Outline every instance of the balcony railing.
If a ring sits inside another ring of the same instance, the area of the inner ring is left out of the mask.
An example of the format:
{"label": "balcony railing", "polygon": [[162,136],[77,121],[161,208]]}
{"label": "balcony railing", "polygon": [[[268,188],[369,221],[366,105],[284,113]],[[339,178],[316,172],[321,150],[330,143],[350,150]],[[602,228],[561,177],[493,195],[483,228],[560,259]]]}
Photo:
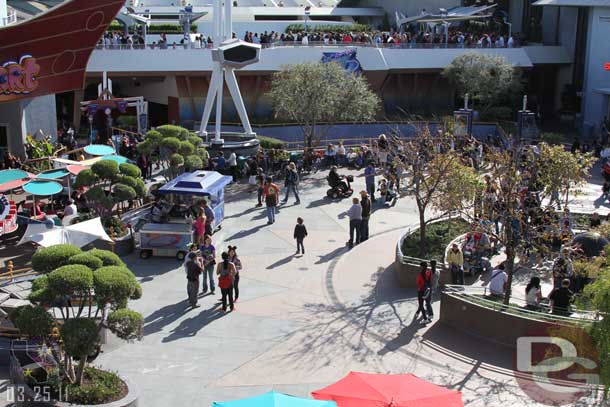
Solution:
{"label": "balcony railing", "polygon": [[[380,44],[374,43],[354,42],[350,43],[314,42],[310,42],[306,44],[299,42],[288,41],[290,42],[278,42],[266,44],[261,44],[263,49],[273,48],[294,47],[298,48],[303,47],[364,47],[390,49],[485,49],[518,48],[520,45],[507,46],[501,47],[494,46],[490,47],[484,47],[476,45],[471,45],[451,43],[393,43],[389,44],[385,43]],[[122,50],[153,49],[162,50],[185,49],[202,50],[211,49],[213,46],[200,45],[195,43],[185,44],[174,43],[170,44],[166,43],[160,44],[147,44],[146,46],[142,44],[98,44],[96,48],[102,50]]]}
{"label": "balcony railing", "polygon": [[15,10],[9,7],[8,9],[8,13],[7,17],[3,17],[0,22],[0,27],[5,26],[7,26],[13,24],[17,22],[17,14]]}

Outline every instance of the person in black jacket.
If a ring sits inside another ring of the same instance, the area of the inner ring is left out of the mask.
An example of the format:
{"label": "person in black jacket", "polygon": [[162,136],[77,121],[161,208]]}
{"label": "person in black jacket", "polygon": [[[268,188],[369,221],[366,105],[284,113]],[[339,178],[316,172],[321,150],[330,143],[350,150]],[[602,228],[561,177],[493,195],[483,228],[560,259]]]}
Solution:
{"label": "person in black jacket", "polygon": [[368,239],[369,235],[369,221],[371,213],[371,200],[367,192],[367,191],[360,191],[361,199],[360,203],[362,207],[362,220],[360,226],[360,241],[362,242]]}
{"label": "person in black jacket", "polygon": [[305,253],[303,243],[304,238],[307,236],[307,230],[303,222],[304,222],[302,218],[298,216],[297,221],[297,225],[295,225],[294,234],[294,238],[296,239],[297,243],[297,249],[296,254]]}

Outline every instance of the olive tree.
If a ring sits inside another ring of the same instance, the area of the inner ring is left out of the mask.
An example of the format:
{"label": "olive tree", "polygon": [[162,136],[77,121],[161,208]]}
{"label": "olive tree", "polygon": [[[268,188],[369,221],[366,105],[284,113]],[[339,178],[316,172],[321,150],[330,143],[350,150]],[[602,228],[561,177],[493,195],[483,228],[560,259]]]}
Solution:
{"label": "olive tree", "polygon": [[[517,95],[521,92],[522,86],[520,69],[515,68],[505,57],[484,53],[470,52],[457,57],[444,69],[443,74],[457,89],[459,96],[463,98],[467,93],[482,115],[497,115],[498,112],[507,110],[505,106],[513,104]],[[499,116],[511,116],[510,111]]]}
{"label": "olive tree", "polygon": [[[51,342],[55,340],[51,335],[51,325],[60,326],[59,335],[62,343],[61,347],[50,347],[54,351],[62,379],[68,383],[81,385],[87,357],[98,349],[101,329],[105,327],[124,340],[133,340],[140,337],[144,318],[139,313],[127,309],[128,300],[141,298],[142,290],[134,275],[114,253],[97,249],[84,252],[68,245],[62,245],[62,256],[53,247],[41,249],[35,256],[54,259],[55,269],[34,281],[29,299],[34,305],[18,309],[13,316],[14,323],[24,336],[38,338]],[[46,310],[52,307],[59,311],[61,323],[55,320]]]}
{"label": "olive tree", "polygon": [[[431,222],[455,212],[456,208],[465,207],[471,203],[480,182],[475,171],[463,161],[462,156],[450,148],[453,137],[447,133],[432,138],[428,127],[417,131],[414,137],[407,139],[394,138],[390,143],[391,149],[395,155],[397,163],[404,168],[409,176],[407,180],[406,193],[414,198],[417,206],[419,217],[420,249],[420,256],[427,256],[426,227]],[[434,211],[434,216],[428,216],[430,211]]]}
{"label": "olive tree", "polygon": [[271,101],[275,117],[297,123],[301,128],[304,134],[304,144],[309,147],[318,140],[319,135],[317,131],[319,126],[326,126],[326,130],[330,127],[326,124],[340,122],[361,122],[373,120],[379,107],[379,98],[370,88],[365,78],[348,72],[336,63],[303,63],[289,66],[274,74],[270,91],[267,95]]}

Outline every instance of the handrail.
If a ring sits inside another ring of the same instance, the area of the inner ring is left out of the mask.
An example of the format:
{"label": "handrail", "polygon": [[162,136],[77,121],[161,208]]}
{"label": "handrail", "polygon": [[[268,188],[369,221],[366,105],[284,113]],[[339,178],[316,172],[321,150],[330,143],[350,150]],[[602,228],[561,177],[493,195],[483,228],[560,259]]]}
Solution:
{"label": "handrail", "polygon": [[[535,319],[543,320],[551,322],[590,323],[599,319],[601,315],[599,312],[579,309],[575,309],[572,316],[561,316],[544,312],[550,308],[541,305],[541,311],[531,310],[520,306],[508,305],[488,299],[484,297],[487,293],[487,287],[455,285],[445,285],[443,289],[444,293],[461,298],[476,305],[491,309],[495,311],[514,314],[518,314]],[[516,297],[511,297],[511,300],[524,301]]]}
{"label": "handrail", "polygon": [[[349,43],[337,42],[338,43],[318,41],[318,42],[311,41],[306,44],[296,41],[289,41],[279,42],[273,43],[260,44],[263,49],[291,47],[299,48],[304,47],[354,47],[378,48],[389,49],[432,49],[436,50],[443,49],[501,49],[520,48],[520,45],[497,47],[466,46],[465,44],[449,43],[450,44],[440,43],[376,43],[354,42]],[[95,50],[142,50],[146,49],[155,50],[178,50],[182,49],[201,50],[211,50],[212,46],[200,46],[196,47],[194,43],[186,44],[176,43],[168,44],[170,43],[140,44],[105,44],[97,43]]]}

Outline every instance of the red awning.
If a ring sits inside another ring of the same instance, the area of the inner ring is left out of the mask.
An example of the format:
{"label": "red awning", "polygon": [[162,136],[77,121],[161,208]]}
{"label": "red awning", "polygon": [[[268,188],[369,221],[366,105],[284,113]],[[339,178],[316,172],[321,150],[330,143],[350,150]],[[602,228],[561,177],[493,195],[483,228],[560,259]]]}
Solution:
{"label": "red awning", "polygon": [[312,392],[313,398],[321,400],[334,400],[339,407],[463,407],[461,393],[456,391],[432,384],[411,374],[402,374],[390,375],[350,372],[345,378],[325,388]]}

